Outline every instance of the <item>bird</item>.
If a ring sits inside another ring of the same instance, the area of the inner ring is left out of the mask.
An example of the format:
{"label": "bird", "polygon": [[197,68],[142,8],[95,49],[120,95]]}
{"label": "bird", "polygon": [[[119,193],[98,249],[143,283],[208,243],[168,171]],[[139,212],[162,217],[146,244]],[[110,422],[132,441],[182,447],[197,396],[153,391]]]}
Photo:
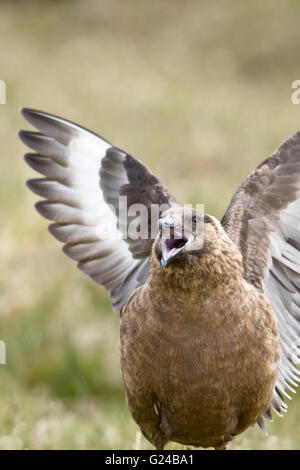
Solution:
{"label": "bird", "polygon": [[222,450],[237,436],[256,423],[266,433],[264,418],[272,421],[272,412],[280,416],[288,410],[286,400],[298,385],[300,356],[300,131],[291,136],[249,174],[235,192],[221,221],[192,207],[180,204],[164,184],[140,161],[96,134],[72,122],[51,114],[24,107],[21,114],[37,131],[21,130],[19,137],[33,152],[25,154],[26,163],[44,177],[27,180],[27,186],[42,199],[36,203],[37,211],[52,222],[49,226],[50,233],[63,244],[63,252],[77,262],[78,268],[109,291],[113,308],[120,315],[120,360],[126,400],[131,414],[146,439],[157,449],[163,449],[170,441],[189,446]]}

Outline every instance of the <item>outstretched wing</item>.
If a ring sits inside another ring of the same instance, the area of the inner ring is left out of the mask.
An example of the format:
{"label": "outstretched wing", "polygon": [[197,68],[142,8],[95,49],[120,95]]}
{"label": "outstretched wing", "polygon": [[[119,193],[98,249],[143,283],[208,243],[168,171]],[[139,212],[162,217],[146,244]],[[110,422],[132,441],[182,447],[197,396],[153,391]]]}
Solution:
{"label": "outstretched wing", "polygon": [[243,258],[244,270],[246,279],[262,291],[274,310],[276,316],[280,337],[282,351],[278,377],[276,383],[271,405],[280,416],[287,407],[283,396],[290,398],[286,390],[293,391],[299,380],[300,372],[296,365],[300,363],[300,132],[286,140],[268,159],[263,162],[248,176],[235,193],[221,222],[225,230],[241,251]]}
{"label": "outstretched wing", "polygon": [[[30,109],[22,109],[22,116],[41,132],[21,131],[19,135],[22,141],[37,153],[27,153],[24,158],[30,166],[45,177],[36,179],[30,179],[27,184],[32,191],[45,199],[36,204],[37,211],[45,217],[56,222],[48,226],[50,233],[64,244],[63,251],[78,263],[78,268],[109,290],[114,309],[118,310],[125,304],[130,292],[145,282],[149,273],[149,260],[153,239],[135,239],[123,236],[128,228],[118,222],[119,212],[118,201],[119,195],[128,196],[130,203],[144,204],[149,212],[152,204],[173,204],[176,200],[151,172],[139,161],[113,146],[99,136],[69,121],[43,112]],[[133,215],[127,222],[133,221]]]}

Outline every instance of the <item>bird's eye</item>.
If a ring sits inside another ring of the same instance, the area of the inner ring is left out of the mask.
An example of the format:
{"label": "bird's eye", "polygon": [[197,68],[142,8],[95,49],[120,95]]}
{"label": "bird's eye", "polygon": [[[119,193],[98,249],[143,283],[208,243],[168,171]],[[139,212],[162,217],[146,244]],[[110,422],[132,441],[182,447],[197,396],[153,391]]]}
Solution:
{"label": "bird's eye", "polygon": [[193,217],[192,215],[192,223],[195,224],[198,222],[199,222],[199,217],[198,217],[194,215]]}

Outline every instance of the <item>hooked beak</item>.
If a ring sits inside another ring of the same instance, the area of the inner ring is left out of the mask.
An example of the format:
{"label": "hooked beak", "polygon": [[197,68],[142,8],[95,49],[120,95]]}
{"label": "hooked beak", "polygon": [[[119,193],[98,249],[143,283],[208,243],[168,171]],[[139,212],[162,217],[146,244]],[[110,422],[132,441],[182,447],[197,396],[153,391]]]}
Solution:
{"label": "hooked beak", "polygon": [[163,269],[166,266],[175,258],[193,241],[194,237],[193,233],[185,233],[182,228],[175,225],[171,223],[168,223],[160,219],[158,223],[158,226],[161,233],[161,237],[160,241],[162,254],[160,264]]}

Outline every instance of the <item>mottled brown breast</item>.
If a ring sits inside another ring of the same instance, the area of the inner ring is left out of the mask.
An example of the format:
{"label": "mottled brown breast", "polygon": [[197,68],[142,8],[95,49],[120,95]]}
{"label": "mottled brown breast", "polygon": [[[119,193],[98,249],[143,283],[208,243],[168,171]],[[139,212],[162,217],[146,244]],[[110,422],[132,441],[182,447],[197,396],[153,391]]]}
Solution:
{"label": "mottled brown breast", "polygon": [[127,399],[131,413],[148,439],[155,445],[163,445],[170,440],[199,447],[219,447],[259,419],[269,405],[276,376],[279,357],[278,333],[272,310],[262,295],[246,282],[242,281],[217,288],[205,298],[200,294],[198,299],[190,296],[188,292],[173,291],[173,297],[167,298],[166,290],[150,284],[138,289],[122,312],[121,325],[121,364]]}

